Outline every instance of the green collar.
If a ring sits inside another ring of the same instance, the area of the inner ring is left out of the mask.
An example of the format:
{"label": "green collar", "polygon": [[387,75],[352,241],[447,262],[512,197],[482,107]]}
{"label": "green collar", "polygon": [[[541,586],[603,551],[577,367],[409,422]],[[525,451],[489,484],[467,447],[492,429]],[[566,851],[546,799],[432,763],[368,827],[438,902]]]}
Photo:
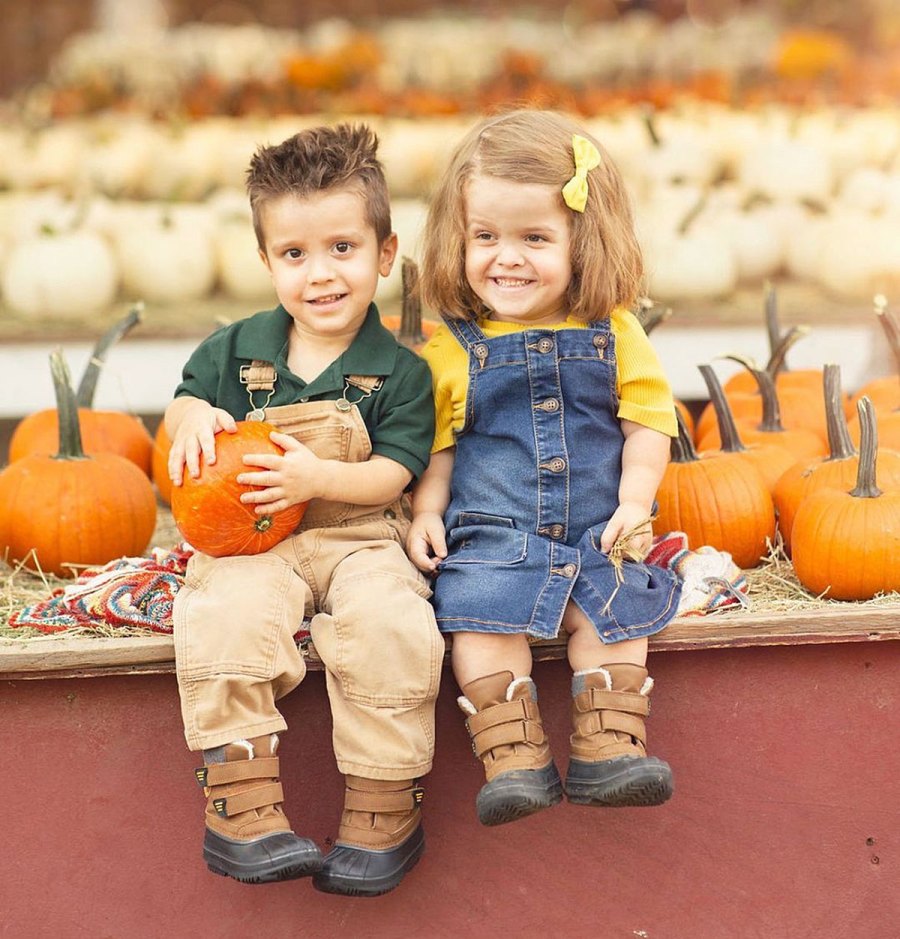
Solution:
{"label": "green collar", "polygon": [[[362,375],[385,376],[392,374],[396,364],[398,345],[393,335],[382,325],[377,307],[371,302],[362,326],[348,349],[341,355],[335,364],[343,375]],[[267,315],[252,317],[243,323],[235,344],[235,353],[238,358],[274,362],[286,354],[286,337],[292,325],[292,319],[283,306],[279,305]]]}

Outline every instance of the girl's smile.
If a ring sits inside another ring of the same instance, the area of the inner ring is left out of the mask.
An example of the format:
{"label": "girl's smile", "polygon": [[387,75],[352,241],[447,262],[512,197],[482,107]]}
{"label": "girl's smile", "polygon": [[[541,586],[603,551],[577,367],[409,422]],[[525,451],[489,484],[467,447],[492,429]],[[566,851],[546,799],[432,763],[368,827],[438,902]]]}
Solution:
{"label": "girl's smile", "polygon": [[572,274],[570,258],[570,220],[557,188],[549,185],[514,182],[490,176],[476,175],[469,181],[466,191],[466,210],[465,267],[467,280],[473,291],[492,312],[493,318],[503,321],[543,325],[563,321],[567,314],[565,299]]}

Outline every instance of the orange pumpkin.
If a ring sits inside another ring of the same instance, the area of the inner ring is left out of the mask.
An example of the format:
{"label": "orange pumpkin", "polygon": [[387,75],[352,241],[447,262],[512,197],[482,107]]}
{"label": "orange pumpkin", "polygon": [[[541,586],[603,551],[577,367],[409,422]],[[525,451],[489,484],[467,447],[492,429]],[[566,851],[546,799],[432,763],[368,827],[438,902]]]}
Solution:
{"label": "orange pumpkin", "polygon": [[744,445],[721,384],[710,366],[705,364],[698,366],[704,379],[717,416],[721,449],[701,452],[701,458],[716,453],[733,454],[755,468],[762,477],[770,493],[773,491],[778,480],[787,469],[795,464],[796,459],[792,452],[783,446],[766,442]]}
{"label": "orange pumpkin", "polygon": [[[852,486],[858,472],[859,458],[851,439],[843,409],[839,366],[829,363],[824,370],[824,387],[829,443],[829,454],[814,459],[799,461],[778,480],[773,494],[778,516],[778,524],[787,554],[792,554],[793,530],[797,513],[805,500],[820,489],[831,488],[844,489]],[[900,485],[900,455],[889,451],[882,451],[882,474],[895,485]]]}
{"label": "orange pumpkin", "polygon": [[[857,402],[864,396],[869,397],[878,416],[900,409],[900,325],[895,314],[887,308],[883,297],[876,297],[875,314],[884,331],[890,349],[897,365],[897,372],[892,375],[873,378],[861,387],[852,398],[853,413],[850,417],[851,425],[858,424],[856,409]],[[879,427],[879,437],[882,448],[886,443]],[[858,431],[855,440],[859,440]]]}
{"label": "orange pumpkin", "polygon": [[[787,370],[786,355],[791,346],[809,330],[805,327],[800,327],[782,334],[777,307],[777,293],[774,285],[768,284],[765,291],[764,304],[764,314],[770,354],[765,370],[774,378],[776,389],[781,392],[794,388],[818,393],[822,379],[822,371],[817,369]],[[754,394],[758,391],[752,372],[745,369],[733,375],[723,384],[727,395],[740,392]]]}
{"label": "orange pumpkin", "polygon": [[252,487],[236,483],[236,477],[249,469],[242,457],[251,454],[279,454],[283,452],[268,436],[278,428],[264,421],[238,421],[236,433],[222,432],[216,436],[216,462],[210,466],[201,460],[201,473],[195,478],[184,473],[181,485],[171,487],[171,504],[174,521],[185,540],[198,551],[216,557],[258,554],[269,549],[294,532],[305,514],[307,503],[301,503],[272,515],[257,514],[254,505],[240,502],[240,495]]}
{"label": "orange pumpkin", "polygon": [[877,431],[871,400],[864,397],[858,404],[862,435],[856,482],[852,489],[823,489],[807,497],[797,512],[792,532],[794,570],[802,585],[816,595],[824,594],[830,599],[861,601],[870,599],[879,593],[900,591],[900,565],[897,560],[900,541],[900,489],[894,488],[883,491],[877,486],[876,471]]}
{"label": "orange pumpkin", "polygon": [[771,496],[761,476],[753,467],[728,455],[710,454],[701,460],[696,453],[683,420],[678,413],[679,435],[672,443],[672,460],[668,465],[657,493],[658,510],[654,528],[659,531],[682,531],[687,535],[689,546],[694,549],[707,545],[730,552],[736,564],[743,568],[755,567],[768,552],[768,542],[775,536],[775,514]]}
{"label": "orange pumpkin", "polygon": [[[827,453],[826,441],[817,431],[799,426],[788,428],[782,422],[779,395],[776,391],[772,377],[764,370],[752,370],[760,391],[758,399],[761,403],[761,419],[734,416],[745,444],[762,443],[776,444],[790,451],[797,460],[813,458]],[[699,442],[698,448],[703,451],[721,446],[717,428],[708,432]],[[802,396],[809,408],[809,395],[804,392]],[[734,398],[728,402],[734,406]]]}
{"label": "orange pumpkin", "polygon": [[[119,411],[97,411],[92,408],[99,373],[109,348],[141,320],[142,305],[138,304],[98,340],[94,347],[78,388],[77,398],[82,446],[86,454],[113,453],[128,459],[150,477],[153,445],[151,436],[138,416]],[[53,455],[60,433],[57,409],[47,409],[30,414],[17,425],[11,437],[9,447],[9,462],[15,462],[30,454]]]}
{"label": "orange pumpkin", "polygon": [[165,504],[171,505],[171,498],[172,482],[169,476],[167,464],[171,443],[165,429],[164,421],[160,421],[153,441],[152,464],[152,479],[156,486],[160,498]]}
{"label": "orange pumpkin", "polygon": [[0,553],[11,563],[21,562],[29,569],[52,573],[60,577],[73,576],[77,567],[102,565],[119,557],[140,555],[146,550],[156,525],[156,498],[147,476],[127,459],[112,453],[85,454],[82,448],[78,412],[67,365],[59,349],[50,356],[59,416],[58,451],[54,456],[34,452],[10,464],[0,474],[0,502],[4,507],[0,520]]}

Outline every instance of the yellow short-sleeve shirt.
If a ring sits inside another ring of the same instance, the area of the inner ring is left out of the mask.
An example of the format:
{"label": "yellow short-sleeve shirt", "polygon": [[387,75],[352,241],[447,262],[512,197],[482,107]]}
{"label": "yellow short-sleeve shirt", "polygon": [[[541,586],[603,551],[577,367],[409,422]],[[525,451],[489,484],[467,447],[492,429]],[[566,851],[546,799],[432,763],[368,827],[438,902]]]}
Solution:
{"label": "yellow short-sleeve shirt", "polygon": [[[616,308],[610,315],[610,327],[615,339],[617,372],[618,418],[646,426],[672,437],[678,436],[672,391],[655,350],[634,314],[624,308]],[[468,358],[466,352],[446,326],[441,324],[421,352],[432,370],[436,418],[436,430],[432,453],[454,445],[454,433],[464,425],[468,379]],[[521,324],[483,319],[477,323],[488,339],[523,330],[528,327]],[[571,317],[548,328],[586,328],[587,324]]]}

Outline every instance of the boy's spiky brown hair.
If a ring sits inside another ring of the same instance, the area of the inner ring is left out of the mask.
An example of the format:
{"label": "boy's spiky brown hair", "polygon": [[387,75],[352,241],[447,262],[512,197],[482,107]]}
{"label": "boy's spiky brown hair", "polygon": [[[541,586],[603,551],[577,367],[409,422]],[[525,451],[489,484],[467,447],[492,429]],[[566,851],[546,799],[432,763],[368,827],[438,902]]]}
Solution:
{"label": "boy's spiky brown hair", "polygon": [[377,158],[378,136],[366,125],[339,124],[335,126],[318,126],[304,130],[278,144],[260,147],[251,159],[246,176],[246,187],[250,202],[254,228],[260,249],[266,250],[260,210],[269,201],[289,194],[302,198],[318,192],[343,188],[356,188],[365,200],[367,221],[373,226],[380,243],[391,234],[391,222],[389,196],[382,165]]}

